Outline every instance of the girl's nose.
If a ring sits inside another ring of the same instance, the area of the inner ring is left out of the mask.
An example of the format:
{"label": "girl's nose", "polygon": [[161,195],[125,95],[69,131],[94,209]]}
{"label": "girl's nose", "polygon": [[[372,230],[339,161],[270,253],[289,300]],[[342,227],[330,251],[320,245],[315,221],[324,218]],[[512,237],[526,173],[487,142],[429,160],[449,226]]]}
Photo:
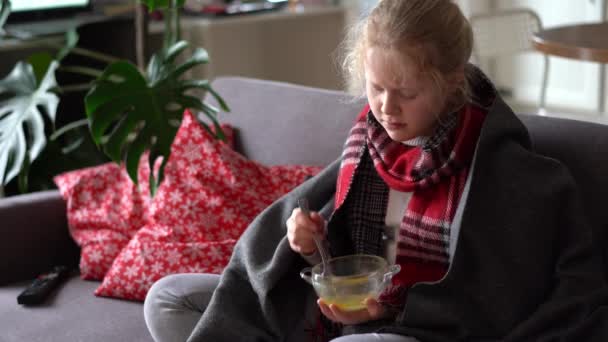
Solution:
{"label": "girl's nose", "polygon": [[383,96],[381,109],[384,114],[391,115],[398,114],[399,110],[399,108],[395,95],[391,94],[389,91],[385,91],[384,95]]}

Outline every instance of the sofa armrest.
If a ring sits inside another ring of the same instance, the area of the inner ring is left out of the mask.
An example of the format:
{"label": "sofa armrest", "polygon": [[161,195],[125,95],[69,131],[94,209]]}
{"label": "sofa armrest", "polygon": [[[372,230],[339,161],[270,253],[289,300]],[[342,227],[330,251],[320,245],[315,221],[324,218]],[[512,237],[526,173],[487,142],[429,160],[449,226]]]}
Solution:
{"label": "sofa armrest", "polygon": [[79,250],[77,246],[70,236],[67,226],[66,205],[59,192],[55,190],[15,196],[0,199],[0,284],[5,284],[16,281],[33,278],[39,273],[49,270],[53,265],[62,264],[73,266],[78,263]]}

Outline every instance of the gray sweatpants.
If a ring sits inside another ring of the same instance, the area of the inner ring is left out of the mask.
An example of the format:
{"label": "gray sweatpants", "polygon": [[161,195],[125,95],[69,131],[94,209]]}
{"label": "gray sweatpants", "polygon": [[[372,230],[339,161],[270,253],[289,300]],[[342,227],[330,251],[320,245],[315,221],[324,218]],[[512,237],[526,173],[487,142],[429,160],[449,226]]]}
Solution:
{"label": "gray sweatpants", "polygon": [[[156,342],[171,342],[186,341],[197,323],[209,302],[215,288],[219,282],[219,276],[212,274],[178,274],[165,277],[156,282],[149,291],[144,303],[144,314],[146,324],[152,336]],[[391,334],[362,334],[345,336],[332,340],[332,342],[372,342],[376,341],[393,342],[418,342],[415,338]]]}

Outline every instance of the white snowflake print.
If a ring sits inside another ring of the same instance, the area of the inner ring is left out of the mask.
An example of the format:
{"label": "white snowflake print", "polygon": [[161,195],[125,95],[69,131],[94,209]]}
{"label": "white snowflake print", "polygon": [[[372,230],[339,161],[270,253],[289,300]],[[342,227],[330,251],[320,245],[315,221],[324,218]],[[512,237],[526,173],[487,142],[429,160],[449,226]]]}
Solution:
{"label": "white snowflake print", "polygon": [[217,168],[217,172],[219,176],[224,176],[228,173],[228,169],[226,167],[220,166],[222,167]]}
{"label": "white snowflake print", "polygon": [[214,146],[213,142],[209,142],[211,143],[207,143],[200,145],[201,147],[201,151],[202,155],[206,156],[211,155],[216,155],[216,146]]}
{"label": "white snowflake print", "polygon": [[85,190],[78,195],[78,201],[81,203],[88,203],[90,202],[92,198],[92,194],[91,191],[87,190]]}
{"label": "white snowflake print", "polygon": [[125,276],[129,278],[132,278],[136,276],[138,272],[138,267],[134,265],[131,265],[127,267],[125,271]]}
{"label": "white snowflake print", "polygon": [[113,255],[119,252],[117,245],[113,243],[109,243],[105,245],[104,248],[105,253],[109,255]]}
{"label": "white snowflake print", "polygon": [[201,223],[208,231],[212,229],[217,229],[218,223],[218,218],[213,214],[205,214],[200,216],[200,221]]}
{"label": "white snowflake print", "polygon": [[193,163],[201,158],[201,148],[199,144],[192,142],[188,142],[184,147],[182,152],[181,157],[188,161],[189,163]]}
{"label": "white snowflake print", "polygon": [[218,240],[221,240],[219,241],[230,239],[232,237],[228,230],[222,229],[218,234]]}
{"label": "white snowflake print", "polygon": [[186,173],[190,176],[195,176],[199,171],[199,167],[195,164],[189,164],[186,168]]}
{"label": "white snowflake print", "polygon": [[236,225],[230,229],[230,231],[233,237],[234,236],[238,236],[240,235],[242,231],[241,230],[238,226],[239,225]]}
{"label": "white snowflake print", "polygon": [[178,264],[181,258],[181,253],[175,250],[172,250],[167,253],[166,261],[171,265],[175,265]]}
{"label": "white snowflake print", "polygon": [[128,248],[122,253],[125,261],[130,261],[136,258],[137,253],[134,248]]}
{"label": "white snowflake print", "polygon": [[133,284],[128,283],[130,284],[125,285],[125,291],[128,293],[132,293],[135,289],[133,285]]}
{"label": "white snowflake print", "polygon": [[176,210],[173,210],[175,211],[170,212],[168,216],[166,221],[163,221],[167,224],[170,224],[179,219],[181,215],[181,213]]}
{"label": "white snowflake print", "polygon": [[215,246],[211,246],[208,254],[210,258],[214,261],[218,261],[218,260],[222,259],[223,255],[222,251],[217,247]]}
{"label": "white snowflake print", "polygon": [[192,200],[187,202],[181,207],[184,216],[182,217],[185,219],[191,219],[195,221],[196,221],[200,220],[200,218],[204,213],[204,211],[199,202]]}
{"label": "white snowflake print", "polygon": [[233,223],[236,217],[236,213],[231,209],[227,207],[225,207],[222,211],[221,215],[221,219],[225,222],[228,223]]}
{"label": "white snowflake print", "polygon": [[156,261],[151,265],[150,269],[152,273],[156,274],[160,274],[163,269],[163,266],[161,262],[160,261]]}
{"label": "white snowflake print", "polygon": [[99,190],[104,188],[106,185],[104,178],[100,177],[99,177],[92,180],[92,185],[91,183],[92,188]]}
{"label": "white snowflake print", "polygon": [[213,158],[208,158],[203,161],[202,169],[205,170],[216,170],[217,168],[216,166],[217,164]]}
{"label": "white snowflake print", "polygon": [[103,252],[99,249],[94,249],[89,255],[89,260],[94,263],[97,263],[101,261],[104,257]]}
{"label": "white snowflake print", "polygon": [[169,203],[170,203],[174,206],[175,206],[183,200],[181,193],[177,192],[171,192],[169,196]]}
{"label": "white snowflake print", "polygon": [[194,130],[192,133],[192,138],[196,140],[198,140],[202,138],[203,136],[201,131],[199,130]]}
{"label": "white snowflake print", "polygon": [[214,170],[204,169],[203,170],[199,170],[202,177],[206,179],[211,179],[217,177],[217,175],[215,171]]}
{"label": "white snowflake print", "polygon": [[139,254],[140,256],[144,261],[152,259],[154,256],[154,250],[150,248],[145,248],[140,245]]}
{"label": "white snowflake print", "polygon": [[208,229],[208,230],[205,234],[205,238],[209,240],[210,241],[217,241],[218,239],[218,238],[216,234],[214,229]]}
{"label": "white snowflake print", "polygon": [[136,282],[139,286],[138,285],[138,290],[142,292],[146,292],[150,288],[154,281],[153,282],[153,277],[149,275],[143,275],[138,279],[137,278]]}
{"label": "white snowflake print", "polygon": [[218,196],[210,196],[207,202],[207,203],[211,208],[215,208],[221,205],[222,201],[222,198]]}

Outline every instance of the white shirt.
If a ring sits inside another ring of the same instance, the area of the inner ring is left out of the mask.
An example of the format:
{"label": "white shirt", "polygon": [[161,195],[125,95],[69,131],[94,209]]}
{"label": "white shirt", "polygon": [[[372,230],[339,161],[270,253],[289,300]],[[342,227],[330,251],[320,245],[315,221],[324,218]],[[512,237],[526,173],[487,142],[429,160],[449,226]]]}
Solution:
{"label": "white shirt", "polygon": [[403,192],[392,189],[390,189],[386,213],[385,222],[386,227],[390,229],[390,233],[386,235],[392,238],[386,240],[384,253],[385,257],[389,264],[394,264],[396,257],[397,238],[399,234],[399,230],[407,207],[412,195],[412,192]]}

